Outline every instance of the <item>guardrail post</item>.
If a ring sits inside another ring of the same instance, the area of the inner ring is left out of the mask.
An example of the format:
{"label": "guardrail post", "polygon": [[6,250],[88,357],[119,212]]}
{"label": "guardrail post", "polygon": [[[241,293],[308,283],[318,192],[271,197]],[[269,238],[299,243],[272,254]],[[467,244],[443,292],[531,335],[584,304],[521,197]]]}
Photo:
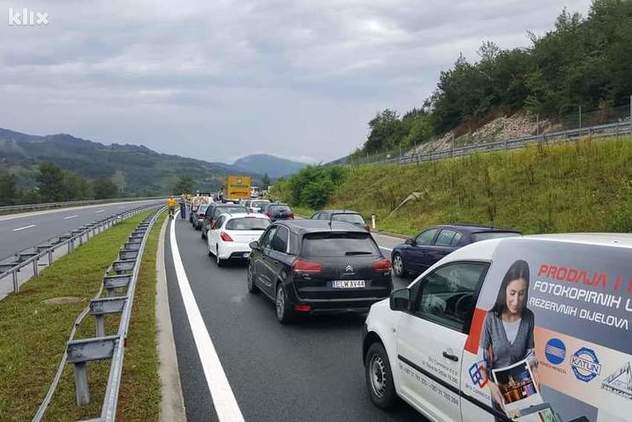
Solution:
{"label": "guardrail post", "polygon": [[87,367],[86,362],[78,362],[74,364],[74,374],[76,390],[76,396],[77,404],[81,406],[89,404],[90,400],[90,396],[88,380]]}
{"label": "guardrail post", "polygon": [[53,248],[52,248],[48,250],[48,265],[50,266],[52,264],[53,260]]}
{"label": "guardrail post", "polygon": [[33,276],[36,277],[38,276],[38,260],[39,256],[36,256],[34,260],[33,261]]}
{"label": "guardrail post", "polygon": [[19,291],[19,287],[17,274],[17,270],[14,270],[12,273],[13,289],[14,293],[17,293]]}
{"label": "guardrail post", "polygon": [[96,325],[96,337],[104,337],[105,335],[105,326],[104,315],[100,314],[102,315],[95,315]]}

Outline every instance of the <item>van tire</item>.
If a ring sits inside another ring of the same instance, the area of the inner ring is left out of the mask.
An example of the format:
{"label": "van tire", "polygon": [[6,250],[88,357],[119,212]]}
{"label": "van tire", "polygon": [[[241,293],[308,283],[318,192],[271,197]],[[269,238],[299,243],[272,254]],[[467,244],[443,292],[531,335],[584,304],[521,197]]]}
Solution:
{"label": "van tire", "polygon": [[369,348],[366,355],[365,374],[365,379],[367,388],[371,401],[378,407],[384,409],[392,408],[397,402],[397,395],[395,391],[392,372],[386,351],[381,343],[375,342]]}

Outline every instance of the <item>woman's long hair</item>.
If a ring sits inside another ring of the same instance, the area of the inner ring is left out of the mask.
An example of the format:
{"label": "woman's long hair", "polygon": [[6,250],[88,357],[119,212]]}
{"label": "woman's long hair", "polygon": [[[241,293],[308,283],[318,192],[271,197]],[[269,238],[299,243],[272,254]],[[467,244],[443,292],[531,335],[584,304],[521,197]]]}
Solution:
{"label": "woman's long hair", "polygon": [[527,262],[523,260],[516,260],[510,267],[503,279],[500,287],[496,301],[491,311],[499,318],[507,308],[506,297],[506,292],[508,284],[512,281],[522,279],[526,281],[527,285],[527,290],[525,298],[525,305],[522,311],[524,311],[528,302],[528,291],[530,279],[529,267]]}

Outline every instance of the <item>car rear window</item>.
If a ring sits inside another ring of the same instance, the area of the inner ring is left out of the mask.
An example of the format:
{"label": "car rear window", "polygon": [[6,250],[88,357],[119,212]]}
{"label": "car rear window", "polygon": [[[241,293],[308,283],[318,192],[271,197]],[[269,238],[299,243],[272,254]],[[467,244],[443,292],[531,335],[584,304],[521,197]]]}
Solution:
{"label": "car rear window", "polygon": [[243,212],[247,212],[246,208],[242,206],[224,206],[220,207],[217,207],[216,210],[219,210],[218,214],[225,213]]}
{"label": "car rear window", "polygon": [[332,218],[332,220],[337,221],[341,221],[356,224],[360,224],[364,226],[365,222],[362,216],[358,214],[334,214]]}
{"label": "car rear window", "polygon": [[204,213],[208,207],[209,206],[204,205],[200,205],[202,206],[199,206],[197,210],[199,214],[200,213]]}
{"label": "car rear window", "polygon": [[284,212],[289,213],[291,212],[291,209],[287,206],[273,206],[269,209],[272,213],[276,213],[284,211]]}
{"label": "car rear window", "polygon": [[269,203],[270,202],[264,201],[254,201],[249,205],[252,207],[261,207]]}
{"label": "car rear window", "polygon": [[472,236],[473,241],[476,242],[484,240],[495,239],[499,238],[514,237],[520,236],[520,233],[512,232],[492,231],[490,232],[483,232],[473,233]]}
{"label": "car rear window", "polygon": [[228,221],[225,228],[228,230],[260,230],[262,231],[266,229],[270,223],[269,219],[263,218],[245,217],[243,218],[236,218]]}
{"label": "car rear window", "polygon": [[368,233],[334,233],[328,232],[326,233],[317,233],[305,235],[302,245],[302,251],[301,255],[307,257],[340,257],[358,255],[379,255],[379,249]]}

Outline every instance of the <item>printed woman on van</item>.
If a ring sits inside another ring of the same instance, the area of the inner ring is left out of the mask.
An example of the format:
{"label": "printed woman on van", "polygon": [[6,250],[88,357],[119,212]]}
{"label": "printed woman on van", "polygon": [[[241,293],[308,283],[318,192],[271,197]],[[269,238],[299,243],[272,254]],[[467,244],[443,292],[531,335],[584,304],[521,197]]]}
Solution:
{"label": "printed woman on van", "polygon": [[504,277],[494,306],[487,314],[484,324],[480,350],[481,357],[485,364],[488,377],[488,383],[493,402],[495,408],[501,410],[503,401],[499,388],[493,381],[491,370],[510,366],[526,358],[534,352],[534,313],[527,308],[529,281],[529,267],[527,262],[519,259],[512,264]]}

